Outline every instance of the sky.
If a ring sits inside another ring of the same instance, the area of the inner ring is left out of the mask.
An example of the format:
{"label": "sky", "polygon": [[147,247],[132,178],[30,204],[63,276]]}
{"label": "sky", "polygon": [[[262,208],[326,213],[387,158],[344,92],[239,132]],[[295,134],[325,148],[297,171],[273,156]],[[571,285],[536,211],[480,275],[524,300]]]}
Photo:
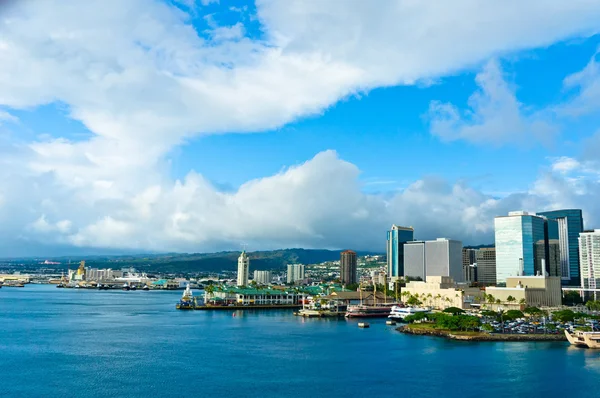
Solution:
{"label": "sky", "polygon": [[0,1],[0,256],[41,256],[106,253],[239,250],[245,244],[250,251],[294,247],[385,251],[386,231],[394,224],[414,227],[416,239],[453,238],[467,245],[494,243],[493,218],[515,210],[535,212],[564,208],[582,208],[586,228],[600,228],[600,3],[592,0],[545,0],[490,2],[463,0],[434,2],[399,0],[364,1],[248,0],[110,0],[83,2],[76,0]]}

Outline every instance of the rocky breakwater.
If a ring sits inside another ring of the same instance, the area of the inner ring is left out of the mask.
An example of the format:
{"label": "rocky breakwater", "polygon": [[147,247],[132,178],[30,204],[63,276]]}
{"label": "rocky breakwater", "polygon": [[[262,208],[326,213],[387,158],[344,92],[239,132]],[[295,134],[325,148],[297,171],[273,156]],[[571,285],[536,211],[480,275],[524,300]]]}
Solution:
{"label": "rocky breakwater", "polygon": [[566,336],[562,334],[492,334],[481,332],[455,332],[441,329],[412,327],[408,325],[397,327],[396,331],[407,334],[441,337],[454,340],[461,341],[492,342],[502,342],[549,341],[566,341]]}

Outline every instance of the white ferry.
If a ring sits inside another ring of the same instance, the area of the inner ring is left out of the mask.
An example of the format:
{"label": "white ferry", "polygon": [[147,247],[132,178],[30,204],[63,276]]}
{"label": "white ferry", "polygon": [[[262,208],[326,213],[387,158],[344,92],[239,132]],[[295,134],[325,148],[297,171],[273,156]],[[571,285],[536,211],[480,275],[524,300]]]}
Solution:
{"label": "white ferry", "polygon": [[402,320],[409,315],[413,315],[417,313],[425,312],[429,312],[429,309],[417,308],[413,307],[409,307],[393,306],[389,315],[388,318],[393,319],[397,319]]}
{"label": "white ferry", "polygon": [[596,349],[600,349],[600,332],[591,332],[575,331],[570,333],[565,329],[565,334],[570,344],[581,347],[591,348]]}

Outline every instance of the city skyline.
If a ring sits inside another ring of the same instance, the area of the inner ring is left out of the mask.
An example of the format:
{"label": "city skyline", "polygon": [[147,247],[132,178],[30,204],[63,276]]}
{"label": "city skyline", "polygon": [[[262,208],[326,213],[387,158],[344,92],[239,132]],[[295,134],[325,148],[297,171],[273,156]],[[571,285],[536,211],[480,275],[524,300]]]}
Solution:
{"label": "city skyline", "polygon": [[[375,9],[358,2],[348,8],[325,2],[277,2],[265,0],[230,5],[212,1],[127,0],[111,3],[3,2],[0,7],[0,157],[0,257],[143,252],[211,252],[236,249],[241,241],[258,250],[292,247],[386,251],[381,236],[394,223],[413,226],[422,240],[446,236],[469,245],[493,243],[495,217],[519,209],[535,212],[558,209],[583,209],[587,227],[600,226],[600,178],[597,154],[600,150],[599,87],[600,6],[583,2],[539,1],[515,5],[509,14],[498,4],[463,3],[409,7],[401,2],[388,1]],[[560,260],[565,279],[574,267],[573,256]]]}

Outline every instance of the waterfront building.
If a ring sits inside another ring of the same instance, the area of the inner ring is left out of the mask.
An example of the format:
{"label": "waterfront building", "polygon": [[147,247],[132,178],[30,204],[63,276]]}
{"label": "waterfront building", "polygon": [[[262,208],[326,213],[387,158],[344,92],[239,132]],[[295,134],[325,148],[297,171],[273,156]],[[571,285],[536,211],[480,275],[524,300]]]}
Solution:
{"label": "waterfront building", "polygon": [[477,249],[463,248],[462,251],[462,260],[463,280],[466,282],[477,282],[477,268],[476,257]]}
{"label": "waterfront building", "polygon": [[287,267],[287,282],[288,284],[292,284],[305,279],[305,265],[301,264],[288,264]]}
{"label": "waterfront building", "polygon": [[579,234],[584,231],[582,212],[580,209],[560,209],[562,210],[546,211],[537,214],[557,221],[558,226],[560,261],[560,274],[563,284],[573,286],[579,285],[581,280],[580,274],[579,238]]}
{"label": "waterfront building", "polygon": [[497,283],[504,283],[507,277],[514,276],[532,276],[541,275],[558,276],[560,253],[558,237],[558,224],[556,220],[550,220],[540,216],[521,211],[511,212],[506,216],[495,217],[496,275]]}
{"label": "waterfront building", "polygon": [[387,260],[387,274],[392,280],[396,280],[399,277],[404,275],[404,243],[409,242],[414,240],[414,229],[411,227],[405,227],[394,225],[392,225],[391,230],[387,232],[387,244],[386,248]]}
{"label": "waterfront building", "polygon": [[253,274],[253,279],[257,284],[264,285],[268,285],[271,283],[272,279],[272,275],[271,271],[265,271],[255,270]]}
{"label": "waterfront building", "polygon": [[456,283],[450,276],[428,276],[426,281],[412,281],[407,283],[406,286],[401,288],[401,294],[403,301],[407,301],[410,296],[415,296],[418,300],[422,302],[422,306],[426,306],[439,309],[454,307],[466,309],[476,305],[483,300],[483,291],[478,288],[472,288],[465,284]]}
{"label": "waterfront building", "polygon": [[340,280],[343,285],[353,284],[357,283],[357,257],[356,252],[349,250],[341,252],[340,259]]}
{"label": "waterfront building", "polygon": [[247,286],[249,279],[249,258],[245,251],[242,251],[238,259],[237,280],[237,286]]}
{"label": "waterfront building", "polygon": [[496,285],[496,248],[481,248],[476,251],[477,275],[477,283],[484,285]]}
{"label": "waterfront building", "polygon": [[593,231],[587,231],[580,233],[579,242],[580,270],[581,277],[580,279],[581,287],[585,289],[600,289],[600,228]]}
{"label": "waterfront building", "polygon": [[495,311],[501,309],[522,309],[529,306],[542,307],[556,307],[562,304],[561,277],[533,276],[513,276],[506,278],[506,287],[486,287],[485,291],[487,295],[491,295],[492,299],[485,303],[485,307]]}
{"label": "waterfront building", "polygon": [[224,287],[218,286],[211,292],[205,291],[205,299],[207,303],[214,304],[259,305],[297,305],[299,302],[296,292],[271,288],[257,289],[242,287]]}

